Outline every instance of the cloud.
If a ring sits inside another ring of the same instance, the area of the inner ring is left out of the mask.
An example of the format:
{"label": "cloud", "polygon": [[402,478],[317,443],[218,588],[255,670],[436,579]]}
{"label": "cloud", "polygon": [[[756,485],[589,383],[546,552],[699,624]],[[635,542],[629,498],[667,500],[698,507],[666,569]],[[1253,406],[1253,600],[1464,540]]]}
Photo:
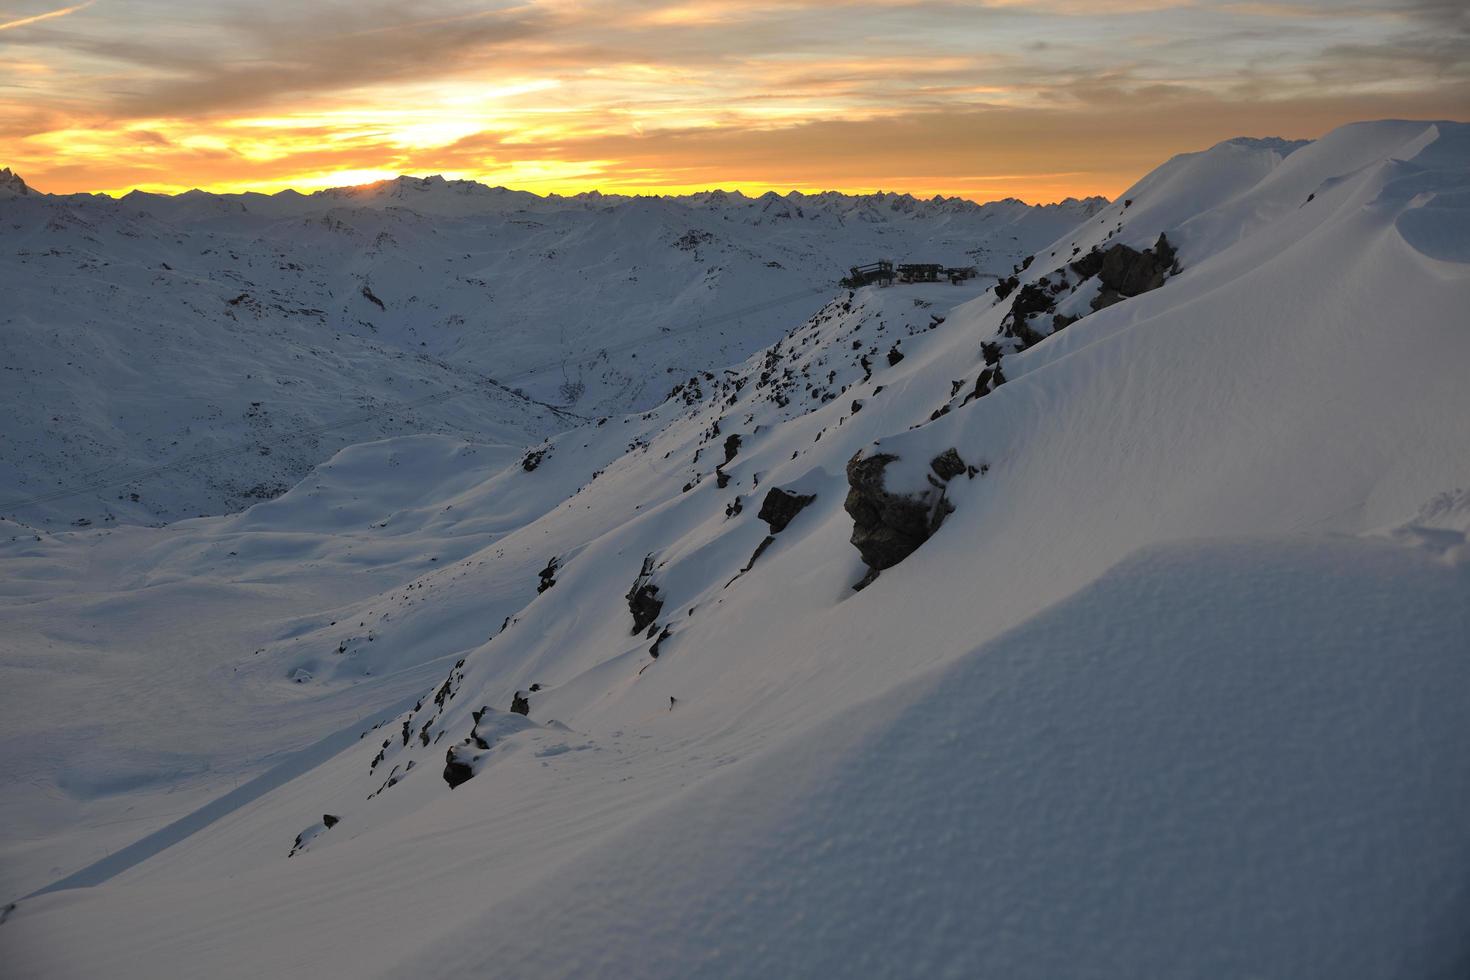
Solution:
{"label": "cloud", "polygon": [[50,20],[67,16],[93,6],[96,0],[85,0],[85,2],[71,6],[57,9],[34,15],[26,16],[6,21],[0,23],[0,31],[6,31],[20,28]]}
{"label": "cloud", "polygon": [[422,78],[427,70],[439,73],[464,68],[502,46],[530,39],[543,30],[535,13],[523,8],[485,10],[472,15],[409,19],[397,3],[311,4],[298,14],[260,18],[241,11],[203,29],[155,34],[135,31],[41,39],[42,43],[64,46],[72,55],[122,66],[95,94],[96,110],[124,118],[201,114],[272,105],[284,97],[329,93],[359,86]]}
{"label": "cloud", "polygon": [[1040,197],[1115,191],[1166,154],[1242,133],[1315,135],[1334,123],[1374,115],[1465,116],[1467,18],[1460,0],[663,0],[422,0],[410,6],[388,0],[198,0],[108,0],[83,17],[43,22],[7,35],[9,61],[45,69],[0,77],[0,131],[8,161],[44,189],[86,189],[195,184],[225,188],[322,182],[341,172],[437,171],[560,190],[591,182],[610,189],[693,186],[889,188]]}

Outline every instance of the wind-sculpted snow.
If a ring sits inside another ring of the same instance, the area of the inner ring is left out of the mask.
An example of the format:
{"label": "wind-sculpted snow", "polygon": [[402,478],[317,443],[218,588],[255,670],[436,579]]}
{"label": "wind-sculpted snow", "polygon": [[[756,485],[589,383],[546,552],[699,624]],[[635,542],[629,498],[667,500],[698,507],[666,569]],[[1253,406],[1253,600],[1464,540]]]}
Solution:
{"label": "wind-sculpted snow", "polygon": [[[522,453],[429,436],[346,452],[290,493],[232,518],[53,536],[9,526],[5,723],[30,733],[7,763],[44,782],[55,746],[183,743],[202,762],[240,768],[242,732],[262,754],[300,746],[417,688],[412,708],[363,733],[357,745],[90,890],[24,900],[0,928],[22,975],[121,973],[644,976],[972,974],[1007,976],[1451,975],[1467,961],[1459,870],[1470,855],[1466,764],[1470,580],[1466,573],[1470,268],[1403,230],[1405,214],[1454,206],[1470,166],[1462,125],[1394,122],[1347,127],[1310,146],[1239,140],[1165,165],[1087,223],[982,281],[843,292],[774,343],[736,364],[671,374],[655,407],[590,421]],[[924,527],[890,555],[861,552],[873,503],[923,506]],[[104,705],[71,672],[120,657],[167,668]],[[19,851],[29,892],[69,841],[103,834],[104,799],[63,832]],[[19,815],[66,824],[59,807],[30,792],[7,804]],[[194,595],[212,649],[165,611]],[[127,800],[156,813],[162,797],[140,787]],[[1055,309],[1016,310],[1025,286]]]}
{"label": "wind-sculpted snow", "polygon": [[847,266],[883,255],[997,269],[1087,217],[1105,203],[1099,199],[1032,208],[1019,202],[920,201],[902,195],[697,195],[685,198],[541,197],[463,181],[404,179],[304,195],[130,194],[121,199],[8,192],[0,198],[0,365],[0,405],[6,416],[0,448],[0,514],[52,529],[74,523],[154,523],[237,510],[282,492],[341,447],[375,438],[432,431],[479,443],[525,446],[590,417],[648,408],[666,391],[672,372],[718,369],[768,344],[831,295]]}

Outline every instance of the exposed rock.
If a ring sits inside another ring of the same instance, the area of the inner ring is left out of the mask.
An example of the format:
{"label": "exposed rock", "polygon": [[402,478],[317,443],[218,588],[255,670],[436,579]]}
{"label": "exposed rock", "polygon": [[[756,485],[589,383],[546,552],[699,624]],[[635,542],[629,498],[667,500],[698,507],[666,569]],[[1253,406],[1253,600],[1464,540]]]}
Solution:
{"label": "exposed rock", "polygon": [[451,746],[446,753],[446,765],[443,773],[443,777],[451,790],[474,777],[474,769],[467,763],[458,758],[458,751],[461,746]]}
{"label": "exposed rock", "polygon": [[1032,315],[1052,312],[1055,308],[1055,300],[1048,288],[1049,284],[1043,276],[1042,280],[1022,286],[1013,302],[1004,332],[1008,336],[1017,338],[1023,350],[1038,343],[1045,337],[1029,325],[1029,319]]}
{"label": "exposed rock", "polygon": [[724,463],[727,464],[735,458],[741,446],[742,438],[741,434],[731,434],[724,440],[724,446],[725,458]]}
{"label": "exposed rock", "polygon": [[549,561],[547,566],[538,573],[540,580],[537,589],[538,594],[545,592],[556,584],[554,576],[558,569],[558,558],[554,555]]}
{"label": "exposed rock", "polygon": [[725,584],[726,589],[743,575],[749,572],[759,558],[775,540],[774,535],[767,534],[758,545],[745,565]]}
{"label": "exposed rock", "polygon": [[296,835],[287,857],[292,857],[310,847],[317,838],[340,822],[340,817],[330,814],[324,814],[321,821],[312,825]]}
{"label": "exposed rock", "polygon": [[524,691],[517,691],[513,697],[512,704],[510,708],[511,712],[525,716],[529,716],[529,700]]}
{"label": "exposed rock", "polygon": [[1054,299],[1047,287],[1048,283],[1043,280],[1022,286],[1016,296],[1011,308],[1012,314],[1018,318],[1037,313],[1048,312],[1054,307]]}
{"label": "exposed rock", "polygon": [[803,509],[816,499],[814,495],[800,495],[790,493],[778,487],[772,487],[768,492],[757,516],[768,524],[773,534],[779,533],[787,527],[792,519]]}
{"label": "exposed rock", "polygon": [[1122,300],[1160,287],[1167,276],[1178,272],[1177,252],[1162,233],[1153,248],[1140,252],[1126,245],[1116,244],[1105,250],[1095,249],[1071,264],[1071,268],[1085,278],[1097,275],[1102,287],[1091,303],[1093,310],[1099,310]]}
{"label": "exposed rock", "polygon": [[634,623],[631,634],[635,636],[650,626],[658,617],[663,607],[658,588],[649,581],[654,571],[652,554],[646,556],[639,574],[626,596]]}
{"label": "exposed rock", "polygon": [[549,452],[549,447],[542,448],[528,451],[522,459],[521,464],[524,471],[531,472],[538,468],[541,463]]}
{"label": "exposed rock", "polygon": [[904,359],[904,354],[898,350],[896,346],[889,350],[886,356],[890,367],[894,366]]}
{"label": "exposed rock", "polygon": [[[871,570],[877,572],[898,564],[931,536],[952,508],[945,499],[942,488],[932,488],[914,495],[890,493],[885,487],[884,470],[898,457],[884,453],[864,456],[860,451],[850,459],[845,469],[850,487],[843,507],[855,522],[850,540]],[[876,577],[870,574],[862,585]]]}
{"label": "exposed rock", "polygon": [[929,465],[937,477],[946,482],[955,477],[964,474],[967,470],[967,466],[955,448],[951,448],[936,456]]}

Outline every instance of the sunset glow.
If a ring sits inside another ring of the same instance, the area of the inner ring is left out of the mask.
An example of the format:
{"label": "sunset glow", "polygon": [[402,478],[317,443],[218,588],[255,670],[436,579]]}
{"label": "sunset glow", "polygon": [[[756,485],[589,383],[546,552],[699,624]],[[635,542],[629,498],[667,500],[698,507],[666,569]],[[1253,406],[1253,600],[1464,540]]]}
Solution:
{"label": "sunset glow", "polygon": [[880,0],[866,2],[567,0],[315,3],[106,0],[61,6],[52,0],[12,0],[0,9],[0,160],[44,192],[309,189],[397,175],[439,173],[539,191],[677,192],[697,189],[898,191],[1038,201],[1119,191],[1161,157],[1236,135],[1311,137],[1350,119],[1403,115],[1464,118],[1470,101],[1463,5],[1449,0],[1224,2],[1201,0],[996,0],[980,3]]}

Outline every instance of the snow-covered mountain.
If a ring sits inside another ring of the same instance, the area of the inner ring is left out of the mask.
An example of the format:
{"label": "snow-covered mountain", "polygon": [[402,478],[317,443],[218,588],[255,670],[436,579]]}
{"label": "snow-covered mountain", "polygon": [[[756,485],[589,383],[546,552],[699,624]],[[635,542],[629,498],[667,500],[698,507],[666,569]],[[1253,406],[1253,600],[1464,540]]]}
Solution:
{"label": "snow-covered mountain", "polygon": [[657,407],[577,426],[523,457],[440,434],[390,439],[347,448],[285,495],[226,518],[53,534],[7,525],[0,669],[7,757],[0,823],[15,829],[4,856],[17,895],[60,881],[11,909],[0,934],[15,975],[1006,976],[1456,976],[1470,960],[1464,870],[1470,863],[1470,404],[1469,125],[1394,121],[1346,126],[1311,144],[1241,139],[1168,161],[1111,204],[984,283],[869,287],[838,296],[771,346],[726,369],[683,372]]}
{"label": "snow-covered mountain", "polygon": [[339,448],[369,439],[427,431],[520,449],[585,418],[651,408],[672,383],[671,373],[720,368],[765,346],[831,295],[848,266],[883,255],[999,270],[1098,211],[1102,199],[1033,207],[1011,200],[987,204],[886,194],[747,197],[715,192],[685,198],[541,197],[466,181],[408,178],[311,194],[56,196],[34,194],[6,170],[0,177],[0,355],[5,439],[0,444],[0,514],[47,527],[79,522],[149,523],[232,511],[282,492]]}

